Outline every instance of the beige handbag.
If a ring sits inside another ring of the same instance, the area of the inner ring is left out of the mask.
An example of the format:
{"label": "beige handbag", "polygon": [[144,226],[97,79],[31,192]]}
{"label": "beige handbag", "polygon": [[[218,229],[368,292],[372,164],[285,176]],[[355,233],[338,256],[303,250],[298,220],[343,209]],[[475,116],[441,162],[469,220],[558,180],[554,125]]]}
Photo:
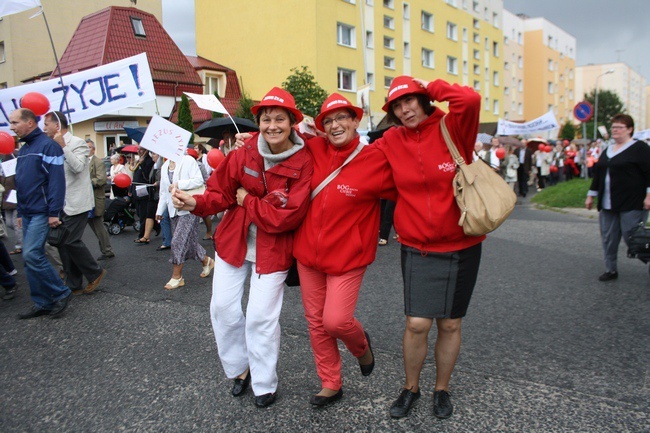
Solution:
{"label": "beige handbag", "polygon": [[463,227],[464,234],[471,236],[480,236],[495,230],[505,221],[514,209],[516,202],[516,196],[511,187],[491,168],[480,159],[468,165],[461,156],[451,138],[443,117],[440,123],[444,139],[457,166],[457,171],[453,181],[455,199],[461,211],[461,216],[458,224]]}

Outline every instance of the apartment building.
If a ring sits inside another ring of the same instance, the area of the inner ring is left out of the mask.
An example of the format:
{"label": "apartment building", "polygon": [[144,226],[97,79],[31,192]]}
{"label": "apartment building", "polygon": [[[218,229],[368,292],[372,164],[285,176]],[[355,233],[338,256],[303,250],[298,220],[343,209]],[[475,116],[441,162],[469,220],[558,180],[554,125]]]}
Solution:
{"label": "apartment building", "polygon": [[504,9],[503,16],[503,38],[504,60],[503,70],[504,72],[503,94],[504,104],[504,113],[503,118],[510,121],[524,121],[524,57],[525,53],[524,46],[524,37],[525,29],[524,20],[520,17]]}
{"label": "apartment building", "polygon": [[644,77],[626,64],[621,62],[613,63],[582,66],[576,67],[576,93],[581,101],[584,95],[592,92],[596,87],[597,82],[599,91],[610,90],[617,94],[623,103],[625,111],[635,119],[636,129],[640,130],[648,128],[650,124],[647,119],[647,108],[648,104],[646,92],[647,83]]}
{"label": "apartment building", "polygon": [[[317,81],[328,93],[339,92],[354,102],[357,90],[366,84],[370,85],[370,103],[374,125],[386,114],[381,110],[391,79],[406,74],[429,80],[441,79],[471,86],[480,92],[484,99],[481,122],[495,122],[503,113],[503,63],[502,0],[287,0],[281,3],[250,0],[231,1],[221,0],[195,0],[197,55],[208,58],[217,58],[237,71],[247,92],[255,99],[261,98],[271,87],[280,85],[291,73],[293,67],[308,66]],[[229,43],[215,43],[215,41],[233,41]]]}

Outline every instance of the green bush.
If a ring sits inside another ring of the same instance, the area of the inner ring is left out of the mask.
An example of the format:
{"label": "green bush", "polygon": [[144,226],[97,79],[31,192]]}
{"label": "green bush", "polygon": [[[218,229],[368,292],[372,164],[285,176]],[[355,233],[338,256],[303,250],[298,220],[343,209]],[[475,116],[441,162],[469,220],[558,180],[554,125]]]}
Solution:
{"label": "green bush", "polygon": [[547,187],[538,193],[530,200],[534,203],[550,207],[565,208],[580,208],[584,207],[585,200],[591,183],[591,179],[573,179],[573,180],[559,183],[553,186]]}

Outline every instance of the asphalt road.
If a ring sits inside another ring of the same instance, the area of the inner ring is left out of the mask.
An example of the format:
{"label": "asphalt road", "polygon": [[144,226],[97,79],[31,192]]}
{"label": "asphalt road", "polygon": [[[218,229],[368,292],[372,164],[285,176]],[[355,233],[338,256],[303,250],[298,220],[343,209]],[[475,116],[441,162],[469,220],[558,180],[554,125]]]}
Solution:
{"label": "asphalt road", "polygon": [[[48,316],[20,322],[15,316],[30,304],[21,258],[16,259],[21,286],[19,295],[13,301],[0,301],[0,432],[205,432],[209,431],[280,432],[303,431],[355,432],[639,432],[650,431],[650,391],[649,387],[650,333],[650,281],[647,264],[625,258],[622,246],[618,281],[603,283],[596,281],[603,268],[597,220],[586,216],[533,209],[528,203],[519,205],[508,222],[485,240],[478,284],[463,326],[463,348],[450,386],[456,412],[444,422],[432,416],[433,358],[428,356],[421,383],[423,395],[407,418],[393,421],[387,411],[403,385],[401,342],[404,321],[398,245],[393,241],[379,249],[377,260],[367,271],[358,307],[358,317],[372,336],[377,365],[372,376],[362,378],[355,359],[343,347],[344,397],[338,404],[321,410],[310,407],[308,397],[319,390],[297,287],[286,289],[282,318],[279,397],[273,407],[256,409],[251,391],[241,398],[230,397],[231,384],[221,369],[209,319],[210,281],[199,278],[200,268],[198,261],[185,265],[186,286],[170,293],[162,288],[171,275],[168,252],[156,252],[160,237],[147,246],[135,246],[132,228],[111,238],[117,257],[107,263],[108,274],[95,294],[75,297],[64,317],[54,320]],[[94,254],[98,254],[97,242],[89,229],[84,238]],[[431,333],[430,348],[436,339]]]}

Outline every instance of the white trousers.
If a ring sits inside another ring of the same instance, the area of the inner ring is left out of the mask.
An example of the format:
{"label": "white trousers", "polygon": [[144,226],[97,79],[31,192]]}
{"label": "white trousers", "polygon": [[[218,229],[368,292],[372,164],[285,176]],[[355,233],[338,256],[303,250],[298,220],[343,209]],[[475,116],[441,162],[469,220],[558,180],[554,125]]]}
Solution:
{"label": "white trousers", "polygon": [[[261,275],[256,273],[254,263],[246,261],[242,267],[237,268],[223,261],[216,255],[215,261],[212,296],[210,310],[219,356],[226,376],[230,379],[234,379],[250,367],[251,383],[254,394],[258,396],[276,391],[278,382],[276,369],[280,345],[280,331],[279,318],[283,301],[284,283],[287,271]],[[242,301],[245,279],[251,273],[249,297],[245,317],[242,309]]]}

